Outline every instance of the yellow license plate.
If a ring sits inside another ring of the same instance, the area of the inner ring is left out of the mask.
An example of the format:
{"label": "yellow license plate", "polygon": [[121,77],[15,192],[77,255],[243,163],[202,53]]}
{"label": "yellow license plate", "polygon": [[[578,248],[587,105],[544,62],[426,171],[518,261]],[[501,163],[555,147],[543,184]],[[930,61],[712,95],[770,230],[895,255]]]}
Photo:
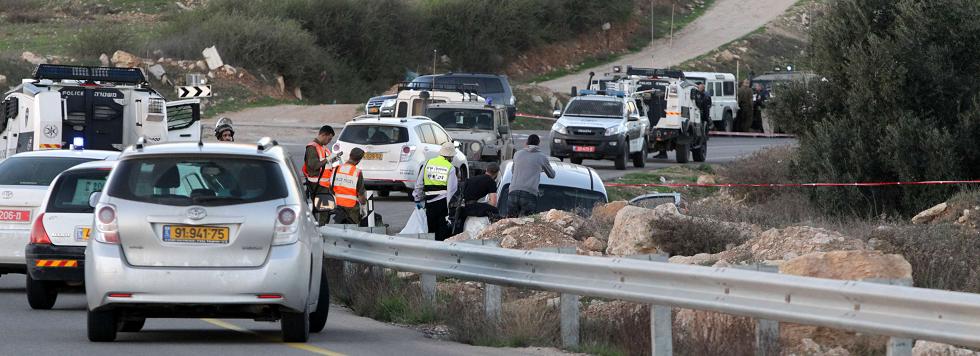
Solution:
{"label": "yellow license plate", "polygon": [[171,225],[163,225],[163,241],[170,242],[203,243],[209,243],[224,244],[229,242],[229,228],[225,227],[199,226]]}
{"label": "yellow license plate", "polygon": [[364,157],[362,157],[366,160],[379,160],[383,159],[383,153],[373,152],[375,153],[365,153]]}
{"label": "yellow license plate", "polygon": [[75,240],[78,241],[86,241],[90,238],[91,228],[85,227],[78,227],[75,231]]}

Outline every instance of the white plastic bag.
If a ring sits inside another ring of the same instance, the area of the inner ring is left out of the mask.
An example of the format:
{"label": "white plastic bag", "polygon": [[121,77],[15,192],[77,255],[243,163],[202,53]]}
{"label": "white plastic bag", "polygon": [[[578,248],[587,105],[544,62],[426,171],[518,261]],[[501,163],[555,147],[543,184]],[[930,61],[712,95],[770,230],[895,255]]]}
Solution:
{"label": "white plastic bag", "polygon": [[425,209],[416,209],[409,218],[407,222],[405,227],[401,230],[400,234],[421,234],[428,233],[427,219]]}

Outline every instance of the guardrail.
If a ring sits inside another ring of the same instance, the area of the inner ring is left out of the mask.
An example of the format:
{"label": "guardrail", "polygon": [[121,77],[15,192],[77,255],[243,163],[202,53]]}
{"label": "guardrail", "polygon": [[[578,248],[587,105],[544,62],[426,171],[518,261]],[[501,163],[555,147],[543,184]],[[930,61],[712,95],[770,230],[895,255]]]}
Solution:
{"label": "guardrail", "polygon": [[438,275],[499,285],[517,286],[577,295],[608,298],[655,305],[712,311],[761,319],[829,327],[892,337],[926,340],[980,348],[980,295],[974,294],[863,282],[822,279],[760,272],[731,268],[718,268],[675,264],[624,258],[598,257],[508,249],[455,242],[439,242],[376,234],[327,225],[320,230],[325,242],[325,257],[391,268],[395,270]]}

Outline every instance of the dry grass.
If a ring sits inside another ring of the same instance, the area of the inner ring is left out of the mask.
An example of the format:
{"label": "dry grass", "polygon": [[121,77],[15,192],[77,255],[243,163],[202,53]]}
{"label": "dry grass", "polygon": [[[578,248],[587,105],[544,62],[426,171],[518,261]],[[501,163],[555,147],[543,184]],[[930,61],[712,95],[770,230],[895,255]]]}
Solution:
{"label": "dry grass", "polygon": [[976,293],[980,293],[980,257],[980,235],[977,231],[949,224],[940,224],[936,225],[915,225],[893,226],[875,230],[871,235],[876,248],[888,253],[896,253],[905,257],[911,265],[915,286],[919,287]]}
{"label": "dry grass", "polygon": [[[774,183],[791,183],[795,181],[792,172],[792,162],[797,156],[796,149],[790,146],[780,146],[754,152],[750,155],[727,164],[720,170],[719,174],[725,183],[755,184]],[[730,193],[737,199],[748,202],[761,202],[770,200],[774,197],[789,191],[788,189],[761,188],[743,187],[745,188],[731,188]]]}
{"label": "dry grass", "polygon": [[560,345],[560,329],[559,316],[557,308],[548,306],[543,302],[537,302],[532,299],[526,299],[503,304],[501,320],[498,322],[485,318],[483,305],[463,302],[455,297],[450,302],[440,307],[442,314],[446,316],[446,323],[451,329],[452,338],[456,341],[481,346],[504,347],[520,347],[537,346],[550,347]]}
{"label": "dry grass", "polygon": [[736,227],[727,225],[717,221],[702,219],[679,219],[675,220],[665,220],[651,222],[655,227],[653,236],[651,238],[652,244],[659,247],[662,251],[672,255],[691,256],[701,253],[719,253],[730,247],[741,244],[748,240],[749,235],[742,232]]}
{"label": "dry grass", "polygon": [[693,356],[708,355],[755,355],[754,339],[755,335],[753,319],[703,311],[696,311],[675,309],[673,333],[674,339],[674,350],[677,355],[689,355]]}
{"label": "dry grass", "polygon": [[50,13],[43,9],[44,2],[35,0],[0,0],[0,10],[4,15],[5,20],[10,23],[17,24],[32,24],[42,22],[51,17]]}

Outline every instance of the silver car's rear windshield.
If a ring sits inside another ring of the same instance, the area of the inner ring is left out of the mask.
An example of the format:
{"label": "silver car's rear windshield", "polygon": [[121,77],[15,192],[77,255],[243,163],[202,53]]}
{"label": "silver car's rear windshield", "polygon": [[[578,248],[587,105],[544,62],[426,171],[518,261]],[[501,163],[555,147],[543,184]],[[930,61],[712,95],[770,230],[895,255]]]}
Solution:
{"label": "silver car's rear windshield", "polygon": [[381,145],[403,143],[409,142],[409,133],[407,128],[398,126],[382,125],[364,125],[349,125],[345,127],[340,136],[339,141],[362,145]]}
{"label": "silver car's rear windshield", "polygon": [[11,157],[0,163],[0,185],[43,186],[48,186],[58,174],[76,165],[95,160],[90,158],[58,157]]}
{"label": "silver car's rear windshield", "polygon": [[118,164],[107,192],[109,196],[129,200],[163,205],[186,206],[192,205],[217,206],[251,203],[287,198],[288,192],[281,170],[277,163],[265,160],[223,156],[207,157],[198,156],[188,157],[171,156],[123,160]]}

